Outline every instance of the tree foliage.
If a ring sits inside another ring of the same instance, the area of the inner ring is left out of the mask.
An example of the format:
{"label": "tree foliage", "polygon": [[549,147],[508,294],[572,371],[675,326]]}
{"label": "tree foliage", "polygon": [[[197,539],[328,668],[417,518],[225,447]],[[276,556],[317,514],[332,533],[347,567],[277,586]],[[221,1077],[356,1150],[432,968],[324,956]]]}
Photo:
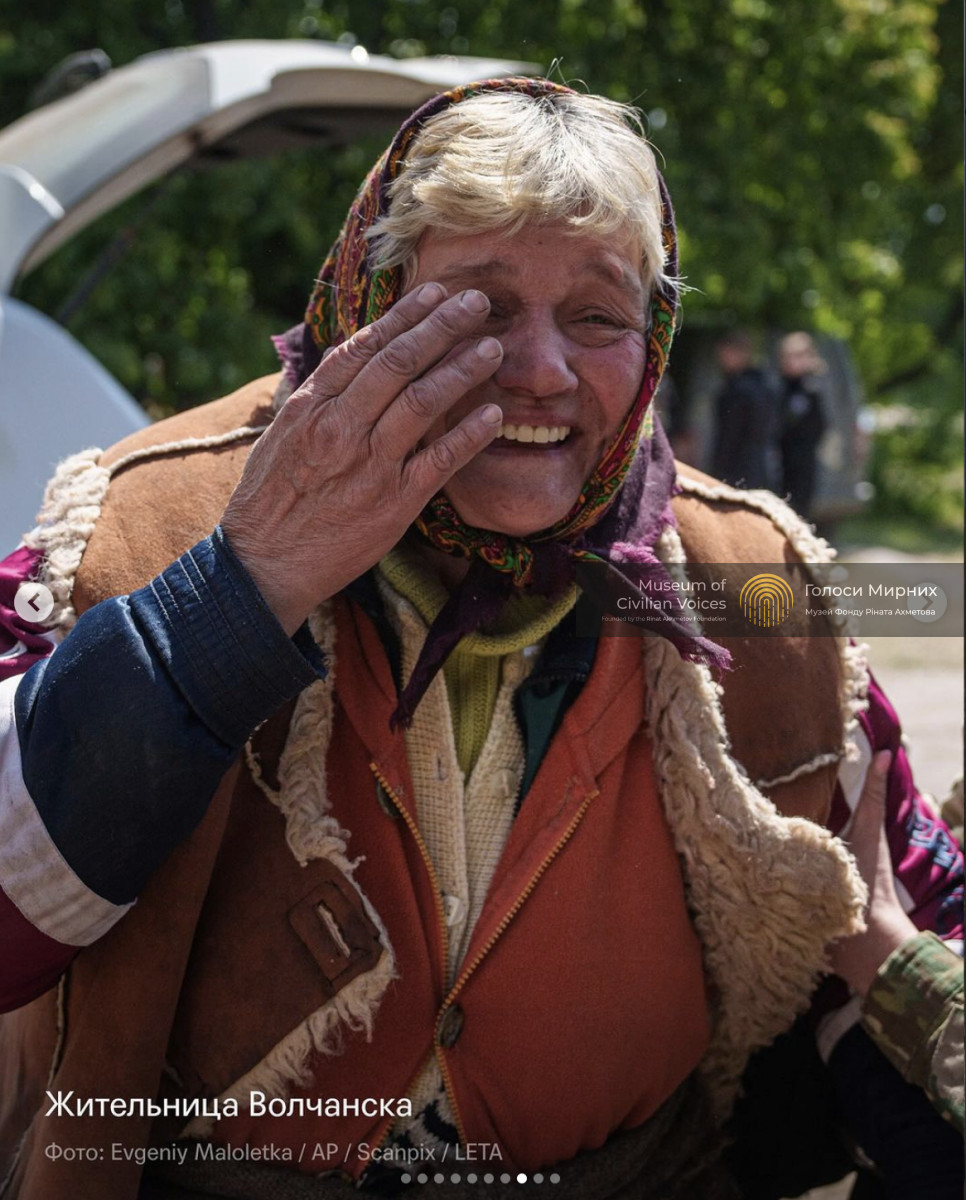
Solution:
{"label": "tree foliage", "polygon": [[[72,51],[99,45],[118,65],[153,49],[231,37],[315,37],[352,42],[395,56],[440,53],[489,55],[533,62],[562,79],[640,106],[662,157],[681,227],[682,267],[690,286],[687,321],[815,328],[849,340],[870,396],[902,402],[924,415],[922,455],[946,469],[960,453],[950,425],[959,406],[962,320],[960,100],[962,76],[959,9],[948,0],[688,0],[468,0],[458,6],[430,0],[170,0],[152,7],[116,0],[68,6],[0,0],[0,123],[17,117],[45,72]],[[335,155],[303,154],[180,176],[166,183],[132,248],[69,319],[70,327],[132,391],[159,412],[200,401],[274,366],[268,335],[297,321],[314,273],[364,169],[381,147],[378,139]],[[21,284],[24,297],[49,312],[58,312],[96,256],[145,208],[139,196],[72,243]]]}

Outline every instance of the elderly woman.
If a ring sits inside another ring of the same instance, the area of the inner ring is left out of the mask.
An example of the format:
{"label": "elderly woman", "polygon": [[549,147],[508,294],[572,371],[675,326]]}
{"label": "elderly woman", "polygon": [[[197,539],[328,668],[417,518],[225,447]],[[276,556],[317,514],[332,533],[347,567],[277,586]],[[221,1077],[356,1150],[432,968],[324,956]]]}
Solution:
{"label": "elderly woman", "polygon": [[[721,1133],[747,1060],[807,1007],[832,939],[857,931],[865,893],[853,860],[823,825],[842,825],[861,793],[863,769],[846,752],[891,748],[890,829],[924,820],[889,710],[853,649],[829,637],[735,640],[730,654],[675,617],[644,640],[578,635],[572,620],[579,563],[620,578],[631,563],[666,579],[666,562],[767,562],[822,554],[822,545],[775,498],[676,475],[649,403],[664,367],[676,313],[674,221],[650,150],[620,106],[537,79],[491,82],[437,98],[407,122],[365,183],[322,270],[304,322],[279,340],[285,373],[60,468],[40,524],[8,564],[9,581],[40,573],[56,598],[46,631],[11,619],[6,849],[0,852],[0,929],[18,951],[0,981],[10,1015],[0,1031],[11,1196],[334,1196],[422,1187],[449,1195],[505,1196],[534,1171],[566,1197],[734,1196],[720,1159]],[[916,942],[917,925],[954,936],[961,863],[940,830],[945,857],[912,849],[900,830],[891,851],[916,918],[873,923],[877,960]],[[46,1148],[94,1146],[95,1160]],[[855,987],[873,993],[879,962]]]}

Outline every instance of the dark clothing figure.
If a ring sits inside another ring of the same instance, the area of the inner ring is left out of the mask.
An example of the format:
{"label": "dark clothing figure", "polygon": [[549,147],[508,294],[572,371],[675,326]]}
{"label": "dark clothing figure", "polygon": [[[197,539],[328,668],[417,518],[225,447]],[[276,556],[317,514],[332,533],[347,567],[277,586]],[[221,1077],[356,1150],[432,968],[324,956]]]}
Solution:
{"label": "dark clothing figure", "polygon": [[782,469],[781,493],[798,513],[806,519],[810,516],[816,485],[818,448],[827,427],[820,391],[805,378],[785,378],[781,405],[781,424],[779,441]]}
{"label": "dark clothing figure", "polygon": [[666,370],[655,395],[655,404],[667,434],[675,459],[690,465],[698,466],[697,455],[697,439],[692,420],[690,398],[678,388],[674,380]]}
{"label": "dark clothing figure", "polygon": [[726,381],[716,400],[715,427],[711,467],[711,473],[723,482],[748,488],[768,488],[768,449],[774,435],[774,395],[763,370],[750,366],[726,377]]}

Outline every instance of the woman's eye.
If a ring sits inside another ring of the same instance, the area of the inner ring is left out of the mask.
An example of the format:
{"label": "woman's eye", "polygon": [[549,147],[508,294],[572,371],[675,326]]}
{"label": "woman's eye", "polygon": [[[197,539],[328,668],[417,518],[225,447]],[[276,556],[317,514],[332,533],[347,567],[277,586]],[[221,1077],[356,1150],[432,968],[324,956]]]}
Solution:
{"label": "woman's eye", "polygon": [[579,327],[587,328],[604,332],[611,331],[615,332],[626,328],[627,323],[615,315],[604,312],[595,311],[583,313],[579,315],[576,322]]}

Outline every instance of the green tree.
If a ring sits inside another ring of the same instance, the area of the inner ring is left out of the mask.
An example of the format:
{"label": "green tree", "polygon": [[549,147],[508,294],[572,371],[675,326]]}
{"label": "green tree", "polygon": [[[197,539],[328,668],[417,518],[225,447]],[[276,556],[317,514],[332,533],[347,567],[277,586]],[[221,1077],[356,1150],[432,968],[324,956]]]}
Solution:
{"label": "green tree", "polygon": [[[664,163],[680,223],[688,321],[814,328],[849,340],[870,396],[906,406],[916,437],[897,440],[886,463],[915,448],[902,471],[879,478],[893,503],[934,515],[937,489],[947,498],[943,519],[953,519],[962,502],[951,489],[962,447],[954,428],[962,389],[962,248],[956,218],[963,194],[958,112],[962,80],[958,9],[947,0],[713,0],[530,0],[470,0],[457,6],[432,0],[375,0],[362,6],[341,0],[171,0],[154,8],[108,0],[93,6],[23,6],[0,0],[0,121],[13,120],[46,70],[72,50],[100,45],[118,65],[152,49],[230,37],[317,37],[363,43],[369,50],[401,57],[427,53],[477,54],[530,61],[560,78],[641,106]],[[377,139],[337,155],[303,154],[178,177],[167,184],[131,250],[70,319],[69,326],[155,413],[198,402],[274,366],[268,335],[297,321],[314,272],[365,167],[380,147]],[[97,253],[134,220],[146,201],[135,198],[68,246],[22,284],[23,296],[47,311],[58,312]]]}

